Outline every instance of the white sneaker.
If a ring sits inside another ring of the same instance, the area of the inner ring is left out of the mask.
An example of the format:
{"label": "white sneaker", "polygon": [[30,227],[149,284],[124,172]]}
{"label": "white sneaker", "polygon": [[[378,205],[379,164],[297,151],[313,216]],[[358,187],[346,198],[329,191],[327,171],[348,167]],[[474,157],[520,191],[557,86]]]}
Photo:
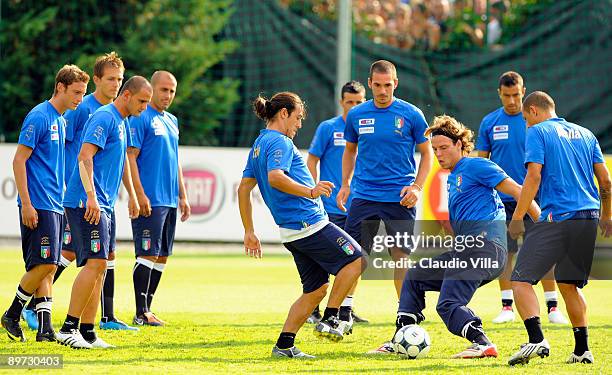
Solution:
{"label": "white sneaker", "polygon": [[348,335],[352,333],[352,329],[354,321],[353,320],[352,316],[350,316],[350,320],[349,321],[341,320],[340,319],[338,328],[343,334],[344,335]]}
{"label": "white sneaker", "polygon": [[492,320],[492,322],[498,324],[502,323],[513,322],[515,318],[515,314],[511,306],[504,306],[498,316]]}
{"label": "white sneaker", "polygon": [[591,352],[590,351],[586,351],[580,356],[578,356],[572,352],[569,358],[566,362],[567,364],[576,363],[590,364],[594,363],[594,358]]}
{"label": "white sneaker", "polygon": [[99,337],[96,337],[96,340],[90,343],[91,344],[93,348],[100,348],[102,349],[113,348],[116,346],[107,343]]}
{"label": "white sneaker", "polygon": [[63,345],[68,346],[72,348],[79,349],[90,349],[94,347],[85,340],[77,329],[72,329],[69,333],[65,333],[60,330],[55,335],[57,342]]}
{"label": "white sneaker", "polygon": [[556,307],[552,307],[548,315],[549,322],[553,324],[568,324],[568,320],[564,317],[563,313]]}
{"label": "white sneaker", "polygon": [[382,345],[375,349],[369,351],[365,354],[373,355],[388,354],[395,354],[396,352],[394,348],[393,343],[389,341],[382,344]]}
{"label": "white sneaker", "polygon": [[550,346],[546,339],[543,339],[543,341],[539,343],[529,343],[523,344],[518,352],[517,352],[509,359],[508,364],[512,366],[519,364],[528,364],[530,359],[538,356],[542,358],[549,356],[550,352]]}

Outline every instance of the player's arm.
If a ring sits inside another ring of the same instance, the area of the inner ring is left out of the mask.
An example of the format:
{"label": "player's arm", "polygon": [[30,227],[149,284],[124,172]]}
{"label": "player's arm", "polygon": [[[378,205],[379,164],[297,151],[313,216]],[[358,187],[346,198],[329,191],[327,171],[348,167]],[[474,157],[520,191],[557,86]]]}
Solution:
{"label": "player's arm", "polygon": [[77,159],[78,163],[79,176],[87,196],[86,209],[84,219],[91,224],[98,225],[100,218],[100,207],[98,203],[95,188],[94,179],[93,158],[98,150],[98,146],[90,143],[84,142],[81,147],[81,149]]}
{"label": "player's arm", "polygon": [[127,150],[127,155],[129,163],[132,182],[137,199],[140,209],[140,215],[146,217],[150,216],[152,210],[151,205],[149,198],[145,195],[144,189],[141,182],[137,161],[140,152],[139,148],[129,146]]}
{"label": "player's arm", "polygon": [[282,169],[273,169],[268,172],[268,179],[270,186],[284,193],[312,199],[317,198],[322,195],[329,197],[334,186],[330,181],[320,181],[313,187],[303,185],[288,177]]}
{"label": "player's arm", "polygon": [[350,194],[350,183],[352,179],[356,162],[357,152],[358,148],[357,143],[347,141],[346,144],[342,159],[342,185],[338,193],[337,198],[337,205],[342,211],[346,212],[346,208],[345,205]]}
{"label": "player's arm", "polygon": [[604,236],[609,237],[612,233],[612,199],[611,195],[612,187],[612,183],[609,172],[605,163],[594,163],[594,173],[599,186],[601,204],[600,221],[600,227]]}
{"label": "player's arm", "polygon": [[191,210],[186,191],[183,174],[182,167],[179,162],[178,169],[179,191],[179,206],[181,213],[181,221],[184,222],[190,217]]}
{"label": "player's arm", "polygon": [[[512,179],[513,178],[508,177],[498,184],[495,189],[500,192],[511,196],[518,202],[520,198],[522,187]],[[533,221],[537,221],[541,213],[540,208],[534,200],[532,200],[528,208],[528,213],[533,220]]]}
{"label": "player's arm", "polygon": [[[524,231],[524,226],[523,219],[535,197],[539,188],[541,180],[541,172],[543,165],[535,162],[529,162],[528,164],[527,173],[520,194],[519,199],[515,198],[517,202],[517,206],[513,215],[512,220],[509,226],[509,231],[513,239],[514,238],[518,238]],[[534,217],[530,213],[530,215],[535,222],[539,219]]]}
{"label": "player's arm", "polygon": [[427,177],[433,165],[433,150],[430,141],[426,139],[426,141],[416,146],[421,155],[420,159],[419,166],[415,180],[412,185],[403,187],[399,195],[402,197],[400,204],[407,207],[414,207],[417,203],[421,192]]}
{"label": "player's arm", "polygon": [[238,188],[238,199],[240,215],[245,232],[244,238],[245,254],[249,255],[256,258],[261,258],[262,254],[261,245],[259,240],[255,234],[252,211],[251,192],[257,184],[256,178],[243,177]]}
{"label": "player's arm", "polygon": [[13,169],[15,181],[22,207],[21,210],[22,221],[25,226],[31,229],[37,228],[38,218],[37,213],[31,202],[28,187],[26,165],[27,160],[29,159],[33,151],[33,149],[19,143],[13,160]]}
{"label": "player's arm", "polygon": [[128,157],[126,151],[126,161],[124,164],[124,168],[122,177],[122,181],[125,188],[128,193],[128,208],[129,216],[132,220],[138,217],[140,208],[136,195],[131,176],[130,169],[130,165]]}
{"label": "player's arm", "polygon": [[314,181],[316,182],[318,178],[317,167],[318,164],[320,160],[320,158],[310,153],[308,153],[307,162],[307,167],[310,172],[312,176]]}

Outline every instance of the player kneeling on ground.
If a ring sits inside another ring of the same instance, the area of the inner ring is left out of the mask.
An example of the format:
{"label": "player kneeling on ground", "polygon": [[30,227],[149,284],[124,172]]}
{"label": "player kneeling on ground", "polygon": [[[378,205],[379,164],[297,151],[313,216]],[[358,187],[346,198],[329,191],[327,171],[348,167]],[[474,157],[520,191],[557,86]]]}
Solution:
{"label": "player kneeling on ground", "polygon": [[[424,318],[422,311],[425,307],[425,291],[440,291],[436,310],[451,333],[468,339],[473,344],[452,358],[469,358],[498,357],[497,349],[484,332],[481,319],[467,306],[477,289],[494,279],[502,272],[507,258],[505,212],[497,191],[519,198],[521,187],[493,162],[487,159],[466,157],[473,150],[472,132],[451,116],[437,116],[425,134],[431,137],[432,147],[441,167],[451,171],[448,177],[448,207],[451,224],[458,245],[460,236],[465,248],[456,247],[424,262],[420,261],[416,267],[409,270],[403,283],[396,323],[396,331],[407,325],[420,323]],[[372,353],[394,353],[391,343],[386,343]],[[533,202],[530,208],[529,215],[537,219],[540,208]],[[428,265],[439,264],[443,266],[429,268]],[[471,236],[474,240],[468,241]]]}
{"label": "player kneeling on ground", "polygon": [[338,313],[340,305],[361,273],[362,259],[360,247],[349,235],[329,221],[320,199],[321,195],[330,196],[334,185],[327,181],[320,181],[316,186],[301,154],[292,141],[305,115],[304,103],[295,93],[282,92],[275,95],[269,101],[259,96],[253,104],[256,115],[266,122],[266,128],[261,131],[250,152],[238,191],[240,213],[245,230],[244,241],[246,253],[257,258],[262,256],[261,244],[254,231],[251,200],[251,190],[258,185],[264,200],[280,230],[281,240],[286,248],[292,253],[303,285],[303,293],[291,307],[282,331],[272,352],[272,357],[315,358],[302,352],[294,346],[295,336],[310,314],[325,296],[329,282],[329,273],[336,276],[322,320],[317,324],[314,331],[315,335],[337,341],[344,337],[339,327]]}

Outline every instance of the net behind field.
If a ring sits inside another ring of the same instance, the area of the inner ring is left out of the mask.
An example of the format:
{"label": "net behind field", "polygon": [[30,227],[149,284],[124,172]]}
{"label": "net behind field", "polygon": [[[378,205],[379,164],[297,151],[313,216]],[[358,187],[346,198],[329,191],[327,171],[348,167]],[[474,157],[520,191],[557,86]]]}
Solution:
{"label": "net behind field", "polygon": [[[556,99],[559,115],[590,129],[596,134],[605,152],[612,149],[610,108],[612,104],[610,79],[612,54],[610,49],[611,31],[609,20],[612,15],[611,1],[585,0],[580,1],[560,0],[527,21],[519,35],[498,50],[444,51],[424,52],[399,49],[374,42],[360,35],[353,34],[352,77],[366,84],[370,64],[377,59],[386,59],[396,63],[400,83],[395,95],[420,107],[429,121],[436,114],[446,113],[454,116],[476,131],[483,116],[501,105],[496,94],[498,76],[509,69],[522,73],[528,91],[545,90]],[[336,54],[336,23],[305,12],[297,13],[281,6],[274,0],[257,1],[235,0],[235,12],[224,31],[224,37],[239,40],[240,48],[223,63],[224,76],[241,79],[240,101],[217,133],[223,145],[249,147],[262,126],[249,109],[251,100],[262,92],[269,95],[282,90],[295,91],[307,102],[309,115],[295,141],[298,147],[308,147],[316,126],[322,121],[335,115],[334,93]]]}

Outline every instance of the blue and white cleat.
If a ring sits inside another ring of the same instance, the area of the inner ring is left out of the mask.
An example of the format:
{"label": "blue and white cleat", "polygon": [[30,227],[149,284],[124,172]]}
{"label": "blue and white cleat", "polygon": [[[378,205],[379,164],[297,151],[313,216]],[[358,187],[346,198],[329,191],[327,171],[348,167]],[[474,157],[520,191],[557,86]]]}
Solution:
{"label": "blue and white cleat", "polygon": [[134,327],[130,326],[126,323],[117,319],[106,322],[100,322],[100,329],[105,330],[120,330],[139,331],[138,327]]}
{"label": "blue and white cleat", "polygon": [[37,315],[35,311],[30,309],[23,309],[22,312],[22,316],[23,320],[27,323],[28,327],[32,330],[38,330],[39,324],[37,317]]}

